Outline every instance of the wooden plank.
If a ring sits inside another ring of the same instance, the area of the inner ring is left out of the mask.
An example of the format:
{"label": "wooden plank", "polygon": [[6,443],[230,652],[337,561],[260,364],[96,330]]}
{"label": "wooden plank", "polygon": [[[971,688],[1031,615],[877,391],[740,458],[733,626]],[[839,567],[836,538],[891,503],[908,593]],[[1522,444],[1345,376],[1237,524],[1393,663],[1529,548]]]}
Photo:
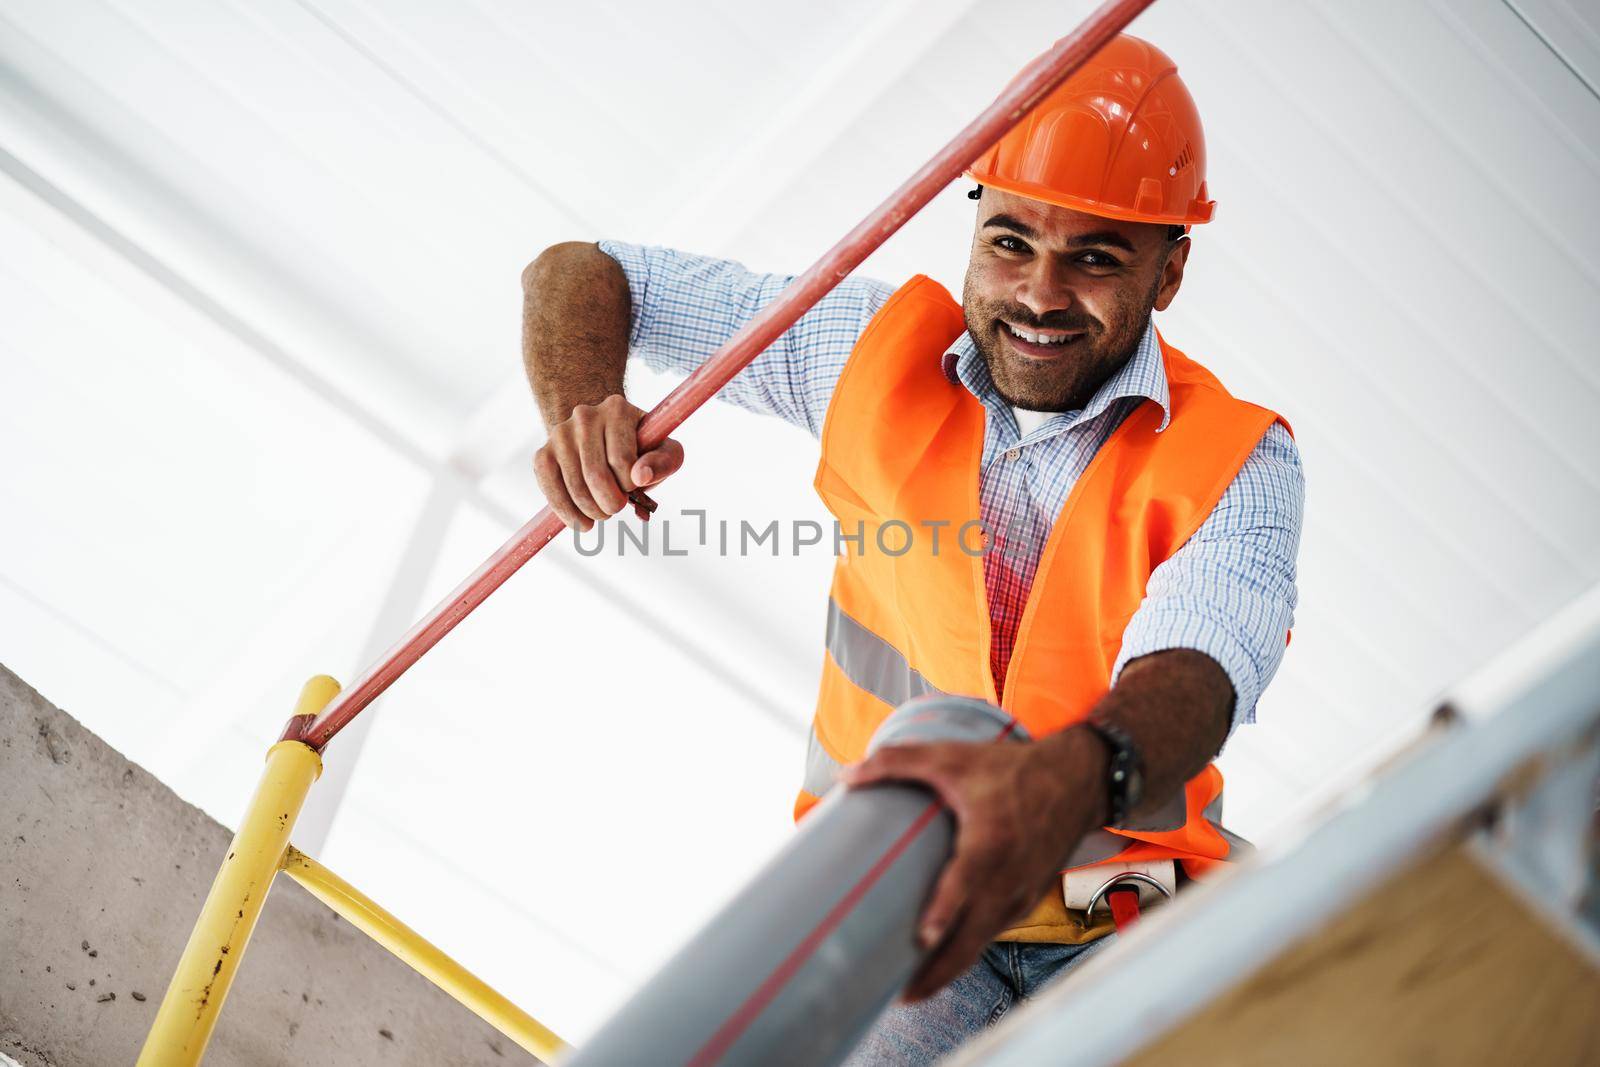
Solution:
{"label": "wooden plank", "polygon": [[1133,1065],[1207,1064],[1264,1065],[1333,1063],[1375,1065],[1539,1063],[1543,1065],[1600,1063],[1600,971],[1546,925],[1459,845],[1398,876],[1126,1062]]}

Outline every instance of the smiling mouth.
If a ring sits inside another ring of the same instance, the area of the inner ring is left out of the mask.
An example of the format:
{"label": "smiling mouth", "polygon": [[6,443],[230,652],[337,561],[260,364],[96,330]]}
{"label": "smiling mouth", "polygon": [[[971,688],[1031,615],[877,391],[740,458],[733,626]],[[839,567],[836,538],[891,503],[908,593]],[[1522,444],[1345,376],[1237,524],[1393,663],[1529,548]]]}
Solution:
{"label": "smiling mouth", "polygon": [[1041,359],[1053,358],[1070,349],[1075,343],[1083,338],[1084,334],[1063,331],[1031,330],[1016,326],[1000,319],[998,329],[1012,347],[1021,354],[1030,358]]}

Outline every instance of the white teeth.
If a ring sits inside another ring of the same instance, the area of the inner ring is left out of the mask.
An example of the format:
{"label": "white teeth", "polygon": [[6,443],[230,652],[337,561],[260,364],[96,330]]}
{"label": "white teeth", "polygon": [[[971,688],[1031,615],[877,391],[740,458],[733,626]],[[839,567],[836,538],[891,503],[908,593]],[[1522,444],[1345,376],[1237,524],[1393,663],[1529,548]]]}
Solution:
{"label": "white teeth", "polygon": [[1063,344],[1071,340],[1071,335],[1064,334],[1058,335],[1036,334],[1017,327],[1009,323],[1005,323],[1006,327],[1018,338],[1033,344],[1050,345]]}

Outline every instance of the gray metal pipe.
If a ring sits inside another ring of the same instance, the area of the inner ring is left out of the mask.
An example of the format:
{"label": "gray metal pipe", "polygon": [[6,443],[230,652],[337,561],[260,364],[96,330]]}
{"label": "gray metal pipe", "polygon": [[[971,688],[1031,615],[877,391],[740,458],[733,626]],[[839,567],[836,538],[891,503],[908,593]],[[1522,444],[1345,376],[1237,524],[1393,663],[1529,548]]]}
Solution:
{"label": "gray metal pipe", "polygon": [[[922,956],[915,939],[916,920],[952,847],[954,821],[928,790],[910,785],[888,784],[853,790],[835,788],[805,819],[793,840],[566,1063],[565,1067],[760,1065],[826,1066],[841,1061],[912,975]],[[1021,738],[1020,728],[995,706],[974,698],[927,694],[900,705],[875,734],[871,747],[942,740],[983,742]]]}

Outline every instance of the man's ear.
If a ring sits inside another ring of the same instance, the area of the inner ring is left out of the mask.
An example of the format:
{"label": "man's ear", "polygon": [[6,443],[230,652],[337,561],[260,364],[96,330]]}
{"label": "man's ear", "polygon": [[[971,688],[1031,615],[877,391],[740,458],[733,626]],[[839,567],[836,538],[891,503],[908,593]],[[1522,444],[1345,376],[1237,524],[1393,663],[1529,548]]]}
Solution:
{"label": "man's ear", "polygon": [[1165,311],[1174,300],[1180,288],[1191,244],[1189,237],[1185,236],[1178,240],[1168,252],[1163,266],[1156,299],[1153,306],[1156,311]]}

